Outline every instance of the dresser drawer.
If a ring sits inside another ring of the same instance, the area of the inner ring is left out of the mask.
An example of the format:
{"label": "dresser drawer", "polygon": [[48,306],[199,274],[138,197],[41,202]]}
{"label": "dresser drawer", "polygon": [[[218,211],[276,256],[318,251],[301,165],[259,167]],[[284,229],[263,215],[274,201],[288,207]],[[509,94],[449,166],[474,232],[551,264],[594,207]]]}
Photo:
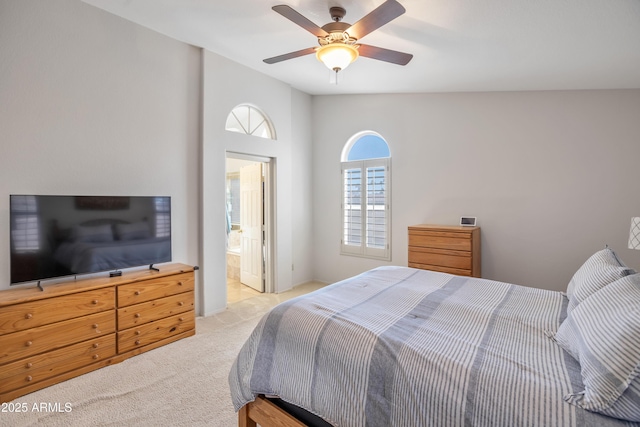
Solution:
{"label": "dresser drawer", "polygon": [[410,267],[466,276],[481,277],[480,240],[480,227],[454,226],[423,224],[408,227],[408,266]]}
{"label": "dresser drawer", "polygon": [[0,366],[0,393],[4,393],[12,390],[39,382],[44,380],[105,359],[112,357],[116,354],[116,333],[111,334],[42,354],[28,357],[24,359]]}
{"label": "dresser drawer", "polygon": [[48,351],[115,332],[115,310],[110,310],[78,318],[72,319],[31,329],[0,336],[0,364],[3,364]]}
{"label": "dresser drawer", "polygon": [[427,231],[409,230],[409,246],[434,248],[465,251],[471,251],[472,247],[470,235],[465,233]]}
{"label": "dresser drawer", "polygon": [[115,291],[113,287],[72,294],[7,306],[0,308],[0,335],[10,333],[61,321],[107,310],[115,309]]}
{"label": "dresser drawer", "polygon": [[117,293],[117,297],[118,307],[123,307],[173,295],[194,290],[194,277],[193,273],[184,273],[182,274],[146,280],[124,285],[118,286]]}
{"label": "dresser drawer", "polygon": [[189,311],[194,310],[194,292],[190,291],[183,293],[122,308],[117,310],[118,320],[118,329],[120,330],[143,324],[177,314]]}
{"label": "dresser drawer", "polygon": [[472,264],[472,260],[470,255],[466,255],[462,252],[459,252],[444,250],[409,247],[409,263],[447,267],[464,270],[471,270]]}
{"label": "dresser drawer", "polygon": [[121,354],[134,349],[177,335],[195,328],[195,315],[193,310],[185,313],[162,319],[126,330],[118,333],[118,353]]}

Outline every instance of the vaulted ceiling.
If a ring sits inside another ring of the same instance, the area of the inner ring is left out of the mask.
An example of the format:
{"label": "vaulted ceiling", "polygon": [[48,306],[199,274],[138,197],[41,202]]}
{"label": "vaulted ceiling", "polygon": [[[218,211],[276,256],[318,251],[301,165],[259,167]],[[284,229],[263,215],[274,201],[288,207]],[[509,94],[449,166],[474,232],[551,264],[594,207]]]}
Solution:
{"label": "vaulted ceiling", "polygon": [[319,26],[331,22],[329,6],[341,6],[347,10],[344,22],[354,23],[381,4],[384,0],[82,0],[87,3],[176,39],[211,51],[290,84],[296,88],[311,94],[488,91],[640,88],[640,0],[398,0],[406,8],[406,13],[363,38],[363,43],[414,54],[413,60],[405,67],[361,57],[339,74],[338,85],[329,83],[332,74],[313,54],[270,65],[264,63],[262,59],[318,45],[316,37],[270,9],[274,5],[287,4]]}

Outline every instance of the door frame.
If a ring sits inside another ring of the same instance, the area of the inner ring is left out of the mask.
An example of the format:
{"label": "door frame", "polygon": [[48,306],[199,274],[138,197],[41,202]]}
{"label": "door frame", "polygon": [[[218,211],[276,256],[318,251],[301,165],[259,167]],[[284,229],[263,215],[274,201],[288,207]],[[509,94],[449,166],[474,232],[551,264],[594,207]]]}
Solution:
{"label": "door frame", "polygon": [[230,158],[263,163],[264,173],[264,192],[263,197],[264,219],[264,238],[263,249],[264,281],[264,293],[275,293],[275,271],[277,253],[275,249],[276,231],[275,194],[276,196],[276,159],[274,158],[230,151],[226,151],[225,162],[225,180],[226,178],[226,160]]}

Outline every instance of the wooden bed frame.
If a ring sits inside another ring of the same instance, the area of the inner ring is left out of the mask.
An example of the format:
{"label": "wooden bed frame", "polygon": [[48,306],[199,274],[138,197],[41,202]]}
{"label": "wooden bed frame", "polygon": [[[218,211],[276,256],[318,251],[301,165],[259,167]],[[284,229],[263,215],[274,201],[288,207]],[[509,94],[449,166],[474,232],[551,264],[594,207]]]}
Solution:
{"label": "wooden bed frame", "polygon": [[263,395],[259,395],[254,402],[249,402],[238,411],[238,427],[254,427],[258,424],[262,427],[306,427],[306,425],[284,410],[268,400]]}

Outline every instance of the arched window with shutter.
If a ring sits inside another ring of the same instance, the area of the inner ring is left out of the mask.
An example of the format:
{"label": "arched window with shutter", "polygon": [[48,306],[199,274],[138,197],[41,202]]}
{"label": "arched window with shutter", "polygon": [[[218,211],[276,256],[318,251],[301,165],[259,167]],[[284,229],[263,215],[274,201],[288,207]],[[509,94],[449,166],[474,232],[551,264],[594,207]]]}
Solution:
{"label": "arched window with shutter", "polygon": [[382,136],[372,131],[364,131],[356,134],[347,141],[343,150],[341,162],[342,180],[342,229],[341,254],[352,255],[385,260],[391,260],[390,239],[390,193],[391,189],[390,176],[390,151],[389,146]]}

